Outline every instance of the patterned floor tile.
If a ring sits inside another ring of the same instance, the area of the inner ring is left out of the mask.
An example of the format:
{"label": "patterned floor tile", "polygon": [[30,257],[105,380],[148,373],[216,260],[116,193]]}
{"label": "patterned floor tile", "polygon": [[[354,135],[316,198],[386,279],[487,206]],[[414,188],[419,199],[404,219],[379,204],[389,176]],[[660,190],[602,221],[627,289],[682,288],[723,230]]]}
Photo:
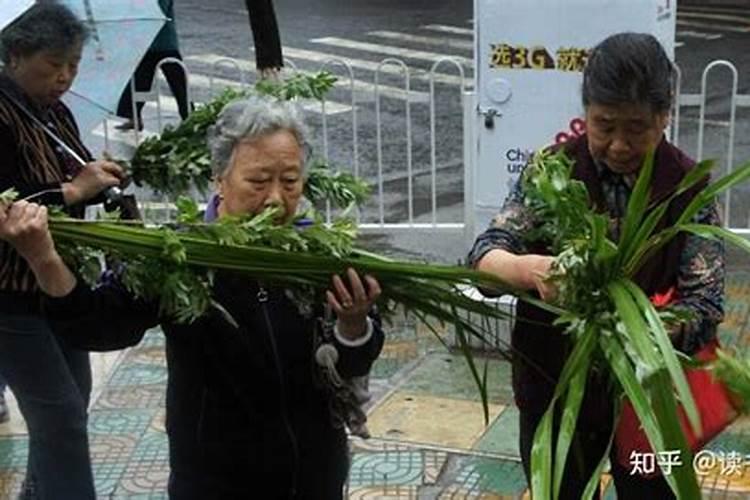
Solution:
{"label": "patterned floor tile", "polygon": [[125,364],[120,366],[113,374],[108,384],[115,387],[120,386],[154,385],[159,384],[163,386],[167,380],[167,370],[165,365],[161,365],[138,363],[133,364]]}
{"label": "patterned floor tile", "polygon": [[110,498],[114,497],[115,492],[122,479],[122,476],[127,466],[127,460],[116,462],[109,461],[103,462],[95,463],[93,467],[94,477],[96,490],[98,498]]}
{"label": "patterned floor tile", "polygon": [[140,438],[149,426],[157,410],[140,409],[136,410],[121,411],[117,410],[103,410],[91,412],[89,423],[89,432],[92,434],[118,434],[133,435]]}
{"label": "patterned floor tile", "polygon": [[424,455],[419,451],[397,451],[393,452],[365,453],[353,454],[349,482],[351,487],[379,485],[419,485],[424,484]]}
{"label": "patterned floor tile", "polygon": [[[396,391],[369,414],[368,426],[373,437],[401,440],[407,442],[428,444],[453,448],[470,449],[485,430],[481,403],[467,400],[452,399],[404,391]],[[490,404],[489,409],[490,422],[505,408],[501,405]]]}
{"label": "patterned floor tile", "polygon": [[131,459],[136,461],[151,462],[165,461],[169,459],[168,448],[168,439],[166,434],[162,432],[157,432],[149,431],[141,437],[132,454]]}
{"label": "patterned floor tile", "polygon": [[351,500],[417,500],[419,497],[417,486],[391,485],[387,486],[360,488],[353,488],[348,491],[346,497]]}
{"label": "patterned floor tile", "polygon": [[124,498],[131,499],[135,498],[154,499],[163,499],[167,498],[167,488],[169,473],[169,468],[167,463],[146,463],[144,464],[130,464],[127,468],[118,486],[113,495],[113,498]]}
{"label": "patterned floor tile", "polygon": [[98,433],[90,432],[90,452],[93,463],[108,463],[115,462],[126,463],[131,457],[141,438],[139,434],[116,434]]}
{"label": "patterned floor tile", "polygon": [[515,406],[509,406],[494,420],[474,447],[474,449],[479,451],[513,457],[519,457],[519,452],[518,446],[519,440],[519,420],[518,411]]}
{"label": "patterned floor tile", "polygon": [[16,498],[20,492],[21,485],[25,476],[25,467],[20,469],[6,469],[0,470],[0,498],[5,499],[9,499]]}
{"label": "patterned floor tile", "polygon": [[[459,486],[454,485],[445,489],[437,496],[437,500],[518,500],[519,496],[515,495],[501,495],[496,493],[478,492],[480,491],[467,490]],[[526,500],[527,496],[522,498]]]}
{"label": "patterned floor tile", "polygon": [[24,437],[15,437],[13,438],[0,440],[0,471],[7,469],[17,469],[15,468],[25,469],[28,455],[28,438]]}
{"label": "patterned floor tile", "polygon": [[104,389],[94,405],[94,409],[139,409],[143,408],[152,409],[160,408],[164,406],[166,395],[164,386],[160,384],[153,385],[108,387]]}
{"label": "patterned floor tile", "polygon": [[[475,401],[480,401],[479,391],[469,369],[468,365],[462,355],[447,354],[443,351],[429,354],[424,358],[400,388],[407,391],[451,398]],[[512,402],[512,393],[510,389],[510,366],[507,362],[495,359],[489,359],[487,368],[488,380],[488,394],[490,402],[505,404]],[[485,359],[477,359],[478,366],[483,370]]]}
{"label": "patterned floor tile", "polygon": [[526,491],[526,482],[522,466],[520,461],[499,460],[479,457],[466,457],[455,481],[455,485],[464,490],[479,493],[491,493],[501,495],[519,495]]}

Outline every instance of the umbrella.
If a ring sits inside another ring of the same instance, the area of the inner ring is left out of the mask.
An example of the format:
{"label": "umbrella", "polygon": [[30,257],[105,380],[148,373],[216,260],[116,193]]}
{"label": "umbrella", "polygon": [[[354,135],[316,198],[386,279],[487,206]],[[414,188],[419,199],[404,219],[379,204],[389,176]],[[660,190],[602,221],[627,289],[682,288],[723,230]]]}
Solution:
{"label": "umbrella", "polygon": [[84,48],[78,75],[72,88],[63,98],[72,111],[82,132],[87,132],[94,128],[109,114],[114,114],[121,94],[136,67],[166,20],[156,0],[62,0],[79,18],[86,20],[91,30],[91,38]]}
{"label": "umbrella", "polygon": [[0,31],[35,3],[35,0],[0,0]]}

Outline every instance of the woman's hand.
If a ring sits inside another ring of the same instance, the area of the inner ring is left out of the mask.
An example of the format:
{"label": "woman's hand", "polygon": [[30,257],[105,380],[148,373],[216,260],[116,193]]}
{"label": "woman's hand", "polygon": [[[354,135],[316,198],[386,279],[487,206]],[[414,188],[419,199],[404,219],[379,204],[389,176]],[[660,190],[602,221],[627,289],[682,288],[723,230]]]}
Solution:
{"label": "woman's hand", "polygon": [[529,289],[536,289],[543,301],[548,302],[554,301],[557,296],[557,287],[553,284],[547,281],[554,258],[550,256],[531,254],[519,256],[521,266],[526,276],[525,279]]}
{"label": "woman's hand", "polygon": [[18,201],[9,206],[0,207],[0,239],[5,240],[13,246],[20,255],[30,263],[41,262],[54,258],[57,254],[51,235],[48,229],[48,221],[47,208],[41,205],[24,201]]}
{"label": "woman's hand", "polygon": [[523,290],[536,290],[544,301],[549,302],[553,301],[557,295],[557,290],[555,286],[547,281],[554,258],[553,256],[534,254],[517,255],[502,249],[495,249],[486,253],[477,264],[476,268],[481,271],[496,275],[502,280],[513,287]]}
{"label": "woman's hand", "polygon": [[59,297],[67,295],[76,285],[75,277],[65,264],[56,249],[48,225],[47,207],[24,201],[18,201],[9,206],[0,206],[0,239],[8,241],[28,263],[36,278],[40,288],[49,295]]}
{"label": "woman's hand", "polygon": [[66,204],[72,205],[84,202],[95,197],[100,193],[112,186],[120,186],[126,179],[126,175],[121,166],[111,161],[105,160],[98,160],[85,165],[72,181],[63,184],[63,193]]}
{"label": "woman's hand", "polygon": [[349,283],[348,287],[340,276],[336,275],[332,276],[332,289],[326,292],[328,303],[337,316],[337,328],[340,334],[347,339],[354,340],[364,335],[367,329],[366,319],[369,312],[382,292],[378,280],[366,274],[363,281],[354,269],[350,268],[345,272]]}

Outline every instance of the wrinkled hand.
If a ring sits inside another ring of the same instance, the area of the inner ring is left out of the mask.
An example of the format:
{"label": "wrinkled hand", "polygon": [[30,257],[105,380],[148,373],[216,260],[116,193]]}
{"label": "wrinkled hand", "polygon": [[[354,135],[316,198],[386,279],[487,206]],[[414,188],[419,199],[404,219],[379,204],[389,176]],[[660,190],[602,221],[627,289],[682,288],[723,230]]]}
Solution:
{"label": "wrinkled hand", "polygon": [[337,317],[339,333],[347,338],[354,339],[364,335],[366,331],[366,319],[369,312],[381,293],[380,285],[374,277],[368,275],[364,276],[364,283],[356,271],[349,267],[346,272],[349,283],[348,287],[339,275],[333,275],[332,280],[333,289],[326,292],[328,303],[335,313]]}
{"label": "wrinkled hand", "polygon": [[126,180],[126,175],[121,166],[109,160],[97,160],[87,164],[69,184],[69,189],[66,195],[66,203],[73,204],[84,202],[93,198],[106,189],[113,186],[120,186],[122,182]]}
{"label": "wrinkled hand", "polygon": [[536,289],[543,301],[548,302],[554,301],[557,296],[557,287],[553,284],[546,281],[550,273],[550,269],[555,257],[535,254],[529,254],[521,257],[521,266],[523,267],[529,289]]}
{"label": "wrinkled hand", "polygon": [[13,246],[20,255],[30,263],[45,261],[57,255],[51,235],[48,229],[48,219],[47,208],[37,204],[24,201],[18,201],[9,206],[0,206],[0,239],[5,240]]}

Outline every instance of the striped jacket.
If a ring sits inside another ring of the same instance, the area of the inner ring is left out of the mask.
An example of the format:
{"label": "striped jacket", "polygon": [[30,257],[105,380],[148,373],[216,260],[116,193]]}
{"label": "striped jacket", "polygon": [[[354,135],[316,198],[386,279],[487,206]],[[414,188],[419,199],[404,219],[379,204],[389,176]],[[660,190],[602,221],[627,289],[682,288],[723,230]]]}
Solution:
{"label": "striped jacket", "polygon": [[[70,110],[61,102],[43,110],[34,105],[12,79],[0,73],[0,192],[14,187],[22,198],[46,190],[57,190],[34,198],[33,201],[47,205],[64,206],[62,192],[58,190],[63,182],[70,181],[80,169],[79,165],[47,136],[38,124],[33,121],[18,107],[20,103],[55,132],[58,137],[85,159],[91,159],[91,155],[81,141],[78,129]],[[0,241],[0,293],[4,297],[0,302],[0,312],[19,312],[14,304],[23,301],[9,300],[9,297],[24,299],[26,304],[33,303],[38,295],[36,281],[26,262],[6,243]],[[67,212],[76,217],[83,217],[84,206],[66,207]],[[23,307],[24,312],[28,312],[29,307]]]}

